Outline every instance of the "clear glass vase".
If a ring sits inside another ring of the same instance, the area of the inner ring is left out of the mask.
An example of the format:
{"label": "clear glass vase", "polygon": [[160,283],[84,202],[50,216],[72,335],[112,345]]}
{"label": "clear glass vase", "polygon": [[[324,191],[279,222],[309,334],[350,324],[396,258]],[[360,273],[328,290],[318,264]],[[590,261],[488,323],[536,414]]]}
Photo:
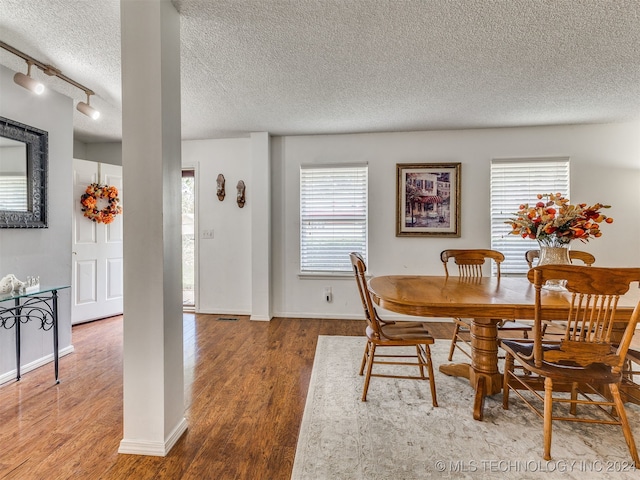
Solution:
{"label": "clear glass vase", "polygon": [[[547,246],[541,243],[540,244],[540,255],[538,265],[561,264],[567,265],[571,264],[569,253],[569,244],[567,243],[560,246]],[[566,280],[548,280],[542,288],[549,290],[565,290]]]}

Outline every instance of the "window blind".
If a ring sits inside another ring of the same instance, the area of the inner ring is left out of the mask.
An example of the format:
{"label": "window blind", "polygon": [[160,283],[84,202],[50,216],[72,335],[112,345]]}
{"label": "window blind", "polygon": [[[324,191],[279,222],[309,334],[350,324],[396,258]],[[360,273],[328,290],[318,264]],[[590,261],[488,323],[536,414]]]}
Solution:
{"label": "window blind", "polygon": [[23,174],[21,175],[0,175],[0,210],[13,211],[28,211],[27,194],[27,176]]}
{"label": "window blind", "polygon": [[300,170],[300,269],[302,273],[313,273],[352,272],[349,253],[356,251],[361,253],[366,261],[367,255],[367,187],[368,165],[332,165],[330,166],[302,166]]}
{"label": "window blind", "polygon": [[560,192],[566,197],[570,196],[569,157],[556,157],[552,158],[506,159],[493,159],[491,165],[491,248],[502,252],[505,256],[505,260],[501,266],[501,274],[524,274],[529,270],[524,255],[527,250],[539,248],[537,241],[529,239],[524,239],[518,235],[510,235],[511,226],[503,222],[514,217],[514,213],[518,211],[520,205],[525,203],[532,204],[538,203],[537,194],[555,193]]}

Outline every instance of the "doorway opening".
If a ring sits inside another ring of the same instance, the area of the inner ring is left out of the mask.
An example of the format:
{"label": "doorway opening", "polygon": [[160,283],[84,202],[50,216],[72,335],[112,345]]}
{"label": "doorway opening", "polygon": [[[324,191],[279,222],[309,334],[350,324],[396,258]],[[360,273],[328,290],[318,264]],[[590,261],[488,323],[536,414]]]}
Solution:
{"label": "doorway opening", "polygon": [[194,170],[182,170],[182,262],[182,268],[183,310],[195,310],[195,251],[196,247],[195,242],[195,175]]}

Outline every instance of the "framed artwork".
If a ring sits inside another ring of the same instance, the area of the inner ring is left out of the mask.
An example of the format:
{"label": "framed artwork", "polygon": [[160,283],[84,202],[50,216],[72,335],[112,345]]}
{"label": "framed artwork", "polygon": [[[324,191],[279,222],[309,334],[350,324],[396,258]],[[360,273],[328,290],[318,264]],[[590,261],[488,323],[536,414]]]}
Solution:
{"label": "framed artwork", "polygon": [[426,236],[461,237],[460,225],[461,163],[428,163],[426,164],[396,164],[397,178],[396,236]]}

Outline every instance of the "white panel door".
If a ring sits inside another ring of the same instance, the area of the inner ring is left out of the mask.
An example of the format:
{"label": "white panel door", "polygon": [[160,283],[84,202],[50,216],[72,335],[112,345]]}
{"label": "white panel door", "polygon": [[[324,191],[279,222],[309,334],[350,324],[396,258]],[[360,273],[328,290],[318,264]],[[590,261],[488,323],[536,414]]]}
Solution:
{"label": "white panel door", "polygon": [[123,312],[123,288],[122,215],[118,215],[110,225],[96,223],[83,216],[79,199],[89,184],[96,182],[118,187],[121,206],[123,202],[122,181],[122,167],[118,166],[74,159],[73,180],[74,195],[73,220],[72,324],[80,323],[119,314]]}

